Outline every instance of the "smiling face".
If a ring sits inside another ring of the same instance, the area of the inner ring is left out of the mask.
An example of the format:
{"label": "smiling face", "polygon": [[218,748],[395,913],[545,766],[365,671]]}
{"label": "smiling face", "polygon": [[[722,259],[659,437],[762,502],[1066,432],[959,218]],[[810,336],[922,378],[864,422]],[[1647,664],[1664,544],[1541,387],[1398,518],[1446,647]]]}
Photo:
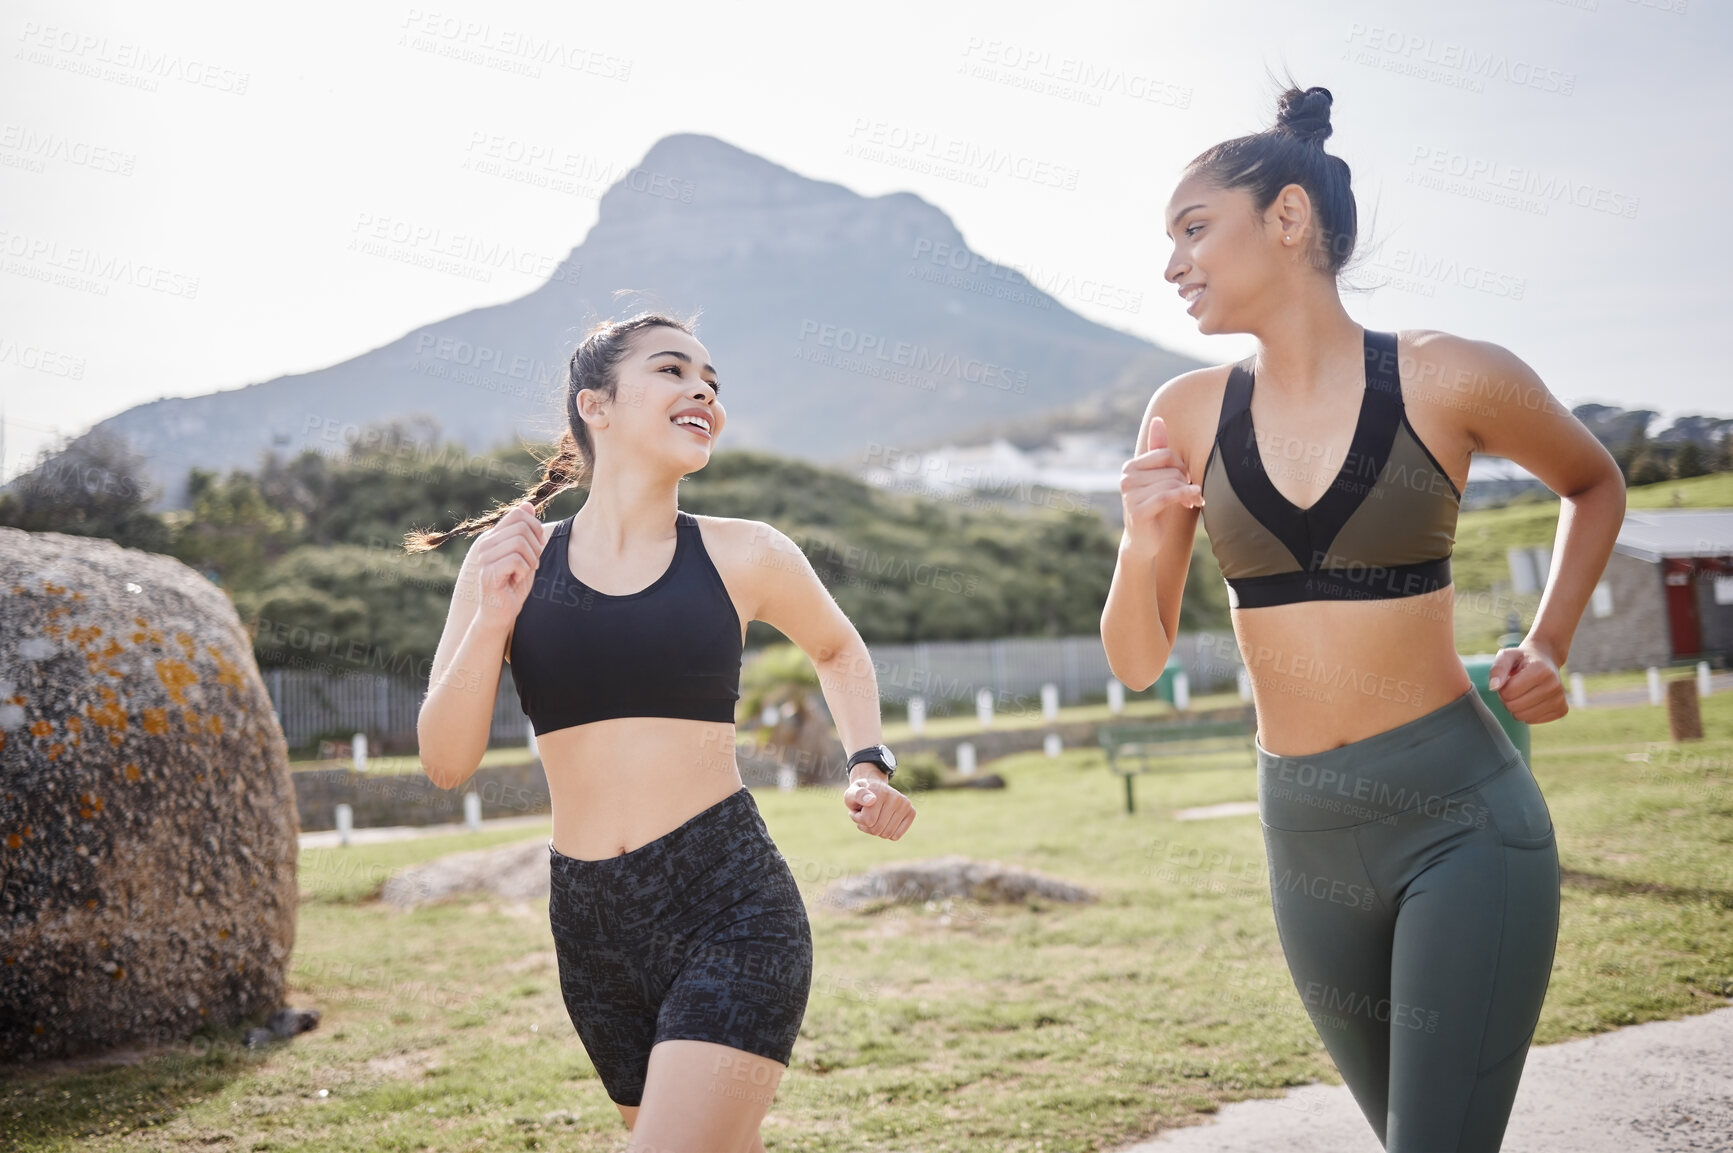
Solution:
{"label": "smiling face", "polygon": [[1286,193],[1300,190],[1291,185],[1260,217],[1246,189],[1216,187],[1195,173],[1188,173],[1176,188],[1165,211],[1167,234],[1175,245],[1163,277],[1179,288],[1187,313],[1196,319],[1200,333],[1213,334],[1253,331],[1259,316],[1282,299],[1287,274],[1295,267],[1289,256],[1304,239],[1304,230],[1284,218]]}
{"label": "smiling face", "polygon": [[707,349],[694,337],[678,329],[656,324],[631,334],[626,353],[615,369],[615,396],[611,402],[592,388],[578,393],[579,410],[590,429],[599,464],[615,450],[624,453],[623,459],[664,462],[682,476],[704,467],[727,419],[717,395],[719,383]]}

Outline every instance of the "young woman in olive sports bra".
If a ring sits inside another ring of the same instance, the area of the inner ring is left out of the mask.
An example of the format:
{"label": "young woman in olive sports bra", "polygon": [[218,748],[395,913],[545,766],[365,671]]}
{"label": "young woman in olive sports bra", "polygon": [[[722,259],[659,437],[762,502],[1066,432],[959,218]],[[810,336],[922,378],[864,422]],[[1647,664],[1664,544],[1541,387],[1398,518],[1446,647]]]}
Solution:
{"label": "young woman in olive sports bra", "polygon": [[1253,333],[1259,351],[1239,364],[1190,372],[1165,383],[1152,398],[1121,482],[1125,527],[1101,628],[1111,669],[1133,689],[1153,683],[1170,655],[1199,515],[1228,587],[1234,627],[1257,707],[1258,794],[1278,936],[1299,996],[1366,1118],[1388,1151],[1497,1150],[1548,984],[1556,937],[1560,883],[1551,819],[1529,769],[1471,685],[1455,648],[1449,563],[1461,490],[1473,452],[1503,455],[1527,468],[1563,498],[1552,569],[1532,627],[1519,645],[1498,652],[1489,683],[1517,719],[1540,724],[1567,711],[1558,669],[1623,520],[1624,484],[1613,459],[1521,360],[1498,346],[1428,330],[1366,331],[1342,309],[1336,278],[1355,246],[1356,214],[1347,164],[1324,151],[1332,95],[1317,87],[1283,93],[1274,129],[1219,144],[1190,163],[1164,213],[1173,253],[1165,271],[1203,333]]}
{"label": "young woman in olive sports bra", "polygon": [[[631,1131],[630,1149],[764,1150],[758,1133],[800,1028],[813,971],[810,927],[792,872],[774,845],[736,766],[733,720],[746,622],[761,618],[778,628],[810,656],[851,762],[843,803],[857,829],[898,840],[914,819],[913,805],[888,783],[895,762],[880,741],[877,685],[869,653],[793,541],[761,521],[692,516],[676,507],[680,478],[704,467],[726,421],[710,356],[685,323],[656,313],[597,327],[573,353],[565,404],[568,429],[527,498],[441,533],[410,533],[411,552],[437,546],[458,533],[481,533],[464,561],[417,724],[422,764],[434,782],[452,789],[473,773],[487,745],[502,655],[534,729],[553,800],[549,915],[566,1009],[598,1075]],[[548,526],[536,514],[554,495],[579,484],[589,489],[581,512]]]}

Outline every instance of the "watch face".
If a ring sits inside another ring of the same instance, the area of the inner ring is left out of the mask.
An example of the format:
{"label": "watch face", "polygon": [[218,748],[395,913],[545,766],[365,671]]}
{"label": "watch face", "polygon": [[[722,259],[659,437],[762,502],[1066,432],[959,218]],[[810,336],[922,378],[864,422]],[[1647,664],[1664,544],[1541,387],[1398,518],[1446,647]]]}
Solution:
{"label": "watch face", "polygon": [[884,765],[888,768],[893,769],[896,767],[896,759],[888,746],[882,744],[877,747],[881,753]]}

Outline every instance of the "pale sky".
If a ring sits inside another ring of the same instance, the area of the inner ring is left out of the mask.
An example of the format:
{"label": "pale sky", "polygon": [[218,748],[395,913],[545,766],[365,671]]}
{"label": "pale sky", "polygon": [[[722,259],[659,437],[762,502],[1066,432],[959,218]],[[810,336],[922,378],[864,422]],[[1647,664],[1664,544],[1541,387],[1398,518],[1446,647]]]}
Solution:
{"label": "pale sky", "polygon": [[[1078,313],[1212,362],[1245,355],[1249,337],[1200,337],[1161,273],[1170,253],[1161,212],[1184,164],[1215,141],[1267,127],[1275,110],[1270,71],[1333,90],[1335,134],[1327,145],[1352,165],[1365,243],[1381,243],[1360,278],[1388,284],[1344,299],[1357,321],[1376,328],[1430,327],[1497,342],[1517,353],[1563,398],[1661,410],[1733,415],[1733,387],[1715,335],[1727,331],[1733,241],[1720,213],[1733,171],[1733,14],[1711,0],[1475,0],[1431,4],[1352,0],[796,4],[344,3],[316,0],[266,10],[190,2],[57,4],[4,0],[0,15],[0,402],[8,422],[0,474],[14,476],[47,444],[144,400],[230,388],[345,360],[439,318],[530,292],[534,275],[498,268],[485,280],[420,269],[346,248],[359,227],[410,228],[516,246],[544,268],[577,245],[594,222],[601,188],[671,132],[705,132],[809,176],[873,195],[909,189],[949,213],[976,252],[1022,270]],[[996,149],[1017,155],[1026,174],[961,181],[945,161]],[[505,160],[488,173],[465,161]]]}

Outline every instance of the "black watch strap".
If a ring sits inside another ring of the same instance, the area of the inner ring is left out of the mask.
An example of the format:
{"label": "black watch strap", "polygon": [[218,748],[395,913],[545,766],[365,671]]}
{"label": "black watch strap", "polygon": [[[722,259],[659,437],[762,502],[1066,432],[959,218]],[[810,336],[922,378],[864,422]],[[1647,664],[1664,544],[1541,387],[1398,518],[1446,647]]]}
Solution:
{"label": "black watch strap", "polygon": [[860,763],[871,762],[878,766],[885,775],[887,780],[894,777],[895,769],[893,765],[887,765],[882,758],[882,750],[887,750],[888,746],[878,745],[869,746],[855,753],[850,757],[845,768],[845,776],[851,775],[853,766]]}

